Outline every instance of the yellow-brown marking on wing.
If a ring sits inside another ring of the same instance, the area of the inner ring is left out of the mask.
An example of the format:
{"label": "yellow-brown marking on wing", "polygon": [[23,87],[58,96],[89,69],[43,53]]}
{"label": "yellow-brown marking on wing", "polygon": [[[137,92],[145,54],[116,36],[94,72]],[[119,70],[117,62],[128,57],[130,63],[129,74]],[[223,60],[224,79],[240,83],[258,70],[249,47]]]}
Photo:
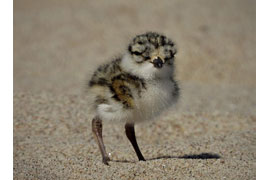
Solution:
{"label": "yellow-brown marking on wing", "polygon": [[122,102],[123,104],[126,108],[130,108],[134,107],[134,104],[132,96],[130,89],[125,81],[118,79],[117,79],[113,81],[112,86],[113,89],[115,94],[113,97],[115,99]]}

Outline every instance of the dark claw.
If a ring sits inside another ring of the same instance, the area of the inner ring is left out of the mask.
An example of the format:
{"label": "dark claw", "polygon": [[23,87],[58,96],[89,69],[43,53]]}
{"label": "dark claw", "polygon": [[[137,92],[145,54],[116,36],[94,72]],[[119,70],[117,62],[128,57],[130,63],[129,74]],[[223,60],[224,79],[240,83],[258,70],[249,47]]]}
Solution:
{"label": "dark claw", "polygon": [[109,165],[108,162],[109,160],[110,162],[110,158],[108,157],[106,157],[102,159],[102,161],[105,165]]}

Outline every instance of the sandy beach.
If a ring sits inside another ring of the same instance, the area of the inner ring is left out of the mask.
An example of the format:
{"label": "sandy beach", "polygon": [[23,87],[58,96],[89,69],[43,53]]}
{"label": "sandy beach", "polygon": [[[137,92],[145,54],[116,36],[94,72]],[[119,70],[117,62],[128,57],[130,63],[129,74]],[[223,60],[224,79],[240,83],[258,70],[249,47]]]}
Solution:
{"label": "sandy beach", "polygon": [[[118,0],[114,1],[52,0],[45,1],[27,0],[14,0],[14,104],[13,141],[14,179],[139,179],[244,179],[256,179],[256,173],[256,17],[255,0],[234,0],[224,1],[214,0],[188,1],[182,0],[158,1],[130,1]],[[176,61],[176,78],[181,84],[181,98],[177,105],[154,121],[136,125],[137,141],[147,162],[139,162],[133,149],[124,132],[124,125],[105,123],[103,133],[105,145],[111,159],[108,166],[102,164],[100,152],[91,132],[91,121],[94,113],[90,112],[84,89],[91,74],[97,66],[123,53],[131,37],[147,31],[155,31],[164,33],[176,42],[178,49]]]}

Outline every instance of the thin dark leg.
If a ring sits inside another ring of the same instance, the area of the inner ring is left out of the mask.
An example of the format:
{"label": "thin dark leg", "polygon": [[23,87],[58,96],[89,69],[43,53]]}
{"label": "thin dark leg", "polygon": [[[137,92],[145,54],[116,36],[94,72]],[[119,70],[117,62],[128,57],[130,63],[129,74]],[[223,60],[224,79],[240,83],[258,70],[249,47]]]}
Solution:
{"label": "thin dark leg", "polygon": [[145,161],[145,160],[138,146],[136,139],[134,127],[134,124],[128,124],[128,122],[125,126],[125,129],[126,135],[130,141],[136,153],[139,160],[141,161]]}
{"label": "thin dark leg", "polygon": [[93,133],[100,150],[100,151],[102,155],[102,160],[104,164],[109,165],[108,162],[110,160],[106,152],[102,137],[102,122],[100,118],[99,117],[95,117],[92,121],[92,131]]}

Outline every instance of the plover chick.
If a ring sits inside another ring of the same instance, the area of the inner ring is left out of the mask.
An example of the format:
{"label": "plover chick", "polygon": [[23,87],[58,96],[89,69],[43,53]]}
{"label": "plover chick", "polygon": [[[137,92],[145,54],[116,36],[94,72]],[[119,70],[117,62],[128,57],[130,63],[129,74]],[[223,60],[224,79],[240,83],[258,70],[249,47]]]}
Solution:
{"label": "plover chick", "polygon": [[176,51],[174,43],[168,38],[161,34],[153,32],[149,32],[136,36],[130,43],[125,53],[120,57],[106,64],[100,66],[94,73],[88,85],[88,94],[90,97],[91,106],[95,112],[95,116],[92,121],[92,131],[101,152],[103,163],[108,165],[109,158],[106,152],[102,137],[102,121],[113,121],[111,122],[121,121],[125,123],[125,132],[135,151],[139,160],[145,161],[136,140],[134,125],[139,122],[150,120],[156,117],[162,112],[167,109],[176,102],[179,96],[179,88],[174,78],[174,62]]}

